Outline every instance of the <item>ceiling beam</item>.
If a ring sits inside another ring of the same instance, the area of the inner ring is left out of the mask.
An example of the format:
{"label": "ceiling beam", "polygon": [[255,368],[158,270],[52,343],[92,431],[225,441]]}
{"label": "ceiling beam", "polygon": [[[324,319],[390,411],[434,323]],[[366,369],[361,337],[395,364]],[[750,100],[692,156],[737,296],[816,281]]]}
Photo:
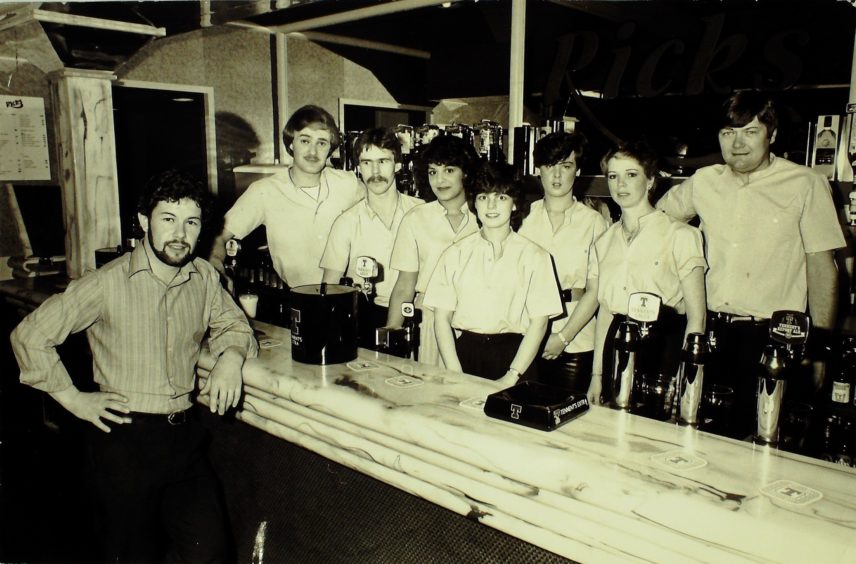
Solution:
{"label": "ceiling beam", "polygon": [[58,24],[148,35],[159,37],[166,37],[166,28],[148,25],[70,14],[39,9],[39,4],[18,4],[0,8],[0,31],[31,21],[54,23]]}
{"label": "ceiling beam", "polygon": [[409,11],[421,8],[440,5],[448,2],[448,0],[395,0],[370,6],[290,23],[281,25],[269,26],[273,31],[284,33],[299,32],[385,15]]}
{"label": "ceiling beam", "polygon": [[[290,38],[301,39],[315,42],[351,46],[421,59],[431,59],[431,53],[427,51],[381,42],[370,40],[320,32],[308,31],[304,32],[291,32],[284,35]],[[250,22],[236,21],[226,24],[235,27],[240,27],[274,35],[281,33],[272,28]]]}
{"label": "ceiling beam", "polygon": [[146,24],[141,24],[76,15],[37,9],[33,10],[33,18],[40,22],[47,22],[68,25],[123,32],[133,33],[158,37],[166,37],[166,29],[163,27],[157,27]]}

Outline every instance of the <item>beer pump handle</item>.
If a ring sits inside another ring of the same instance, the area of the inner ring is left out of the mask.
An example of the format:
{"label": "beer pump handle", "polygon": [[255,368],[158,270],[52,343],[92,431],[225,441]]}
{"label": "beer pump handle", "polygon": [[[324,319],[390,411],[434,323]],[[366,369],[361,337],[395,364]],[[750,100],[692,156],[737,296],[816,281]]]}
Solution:
{"label": "beer pump handle", "polygon": [[628,300],[628,318],[634,321],[639,325],[640,335],[643,339],[647,337],[650,330],[650,323],[656,322],[659,316],[662,301],[660,297],[652,293],[644,292],[637,292],[630,294]]}
{"label": "beer pump handle", "polygon": [[801,360],[809,334],[810,324],[810,317],[805,312],[786,310],[774,311],[770,319],[769,333],[771,344],[783,346],[793,360]]}
{"label": "beer pump handle", "polygon": [[374,282],[379,274],[379,266],[377,260],[369,256],[361,256],[356,259],[355,274],[363,279],[363,292],[368,296],[374,296]]}

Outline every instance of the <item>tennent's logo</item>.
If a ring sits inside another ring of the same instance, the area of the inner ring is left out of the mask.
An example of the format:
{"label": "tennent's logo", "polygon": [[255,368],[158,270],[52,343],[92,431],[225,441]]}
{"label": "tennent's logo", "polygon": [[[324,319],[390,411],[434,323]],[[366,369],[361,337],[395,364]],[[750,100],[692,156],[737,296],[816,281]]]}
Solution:
{"label": "tennent's logo", "polygon": [[520,405],[515,404],[511,404],[511,418],[516,420],[520,418],[520,414],[522,410],[522,406]]}

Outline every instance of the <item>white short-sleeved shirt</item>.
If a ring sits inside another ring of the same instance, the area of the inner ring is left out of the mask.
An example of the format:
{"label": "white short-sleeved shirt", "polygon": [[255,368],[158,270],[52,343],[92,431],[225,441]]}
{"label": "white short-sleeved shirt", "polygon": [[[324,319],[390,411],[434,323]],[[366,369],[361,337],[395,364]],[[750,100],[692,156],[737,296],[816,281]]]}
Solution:
{"label": "white short-sleeved shirt", "polygon": [[424,303],[426,307],[454,311],[451,322],[452,328],[486,334],[511,333],[524,334],[529,326],[531,317],[555,316],[564,312],[549,253],[531,241],[513,232],[503,241],[501,256],[496,260],[493,245],[477,232],[453,244],[442,254],[426,290]]}
{"label": "white short-sleeved shirt", "polygon": [[[564,212],[563,223],[555,232],[543,199],[532,202],[529,213],[522,223],[519,233],[545,249],[552,255],[562,289],[584,288],[588,276],[589,254],[592,244],[608,229],[608,223],[601,214],[580,202],[576,202]],[[595,325],[593,318],[579,332],[564,350],[569,353],[575,353],[593,350]],[[551,332],[558,332],[568,320],[564,316],[551,323]],[[579,302],[568,302],[565,307],[569,317]]]}
{"label": "white short-sleeved shirt", "polygon": [[638,233],[628,245],[620,222],[614,224],[595,242],[590,259],[589,278],[598,278],[598,302],[614,314],[627,314],[629,295],[636,292],[650,292],[660,297],[664,306],[672,307],[680,313],[685,313],[685,305],[681,282],[694,268],[706,268],[701,232],[695,228],[673,219],[661,212],[655,211],[640,218]]}
{"label": "white short-sleeved shirt", "polygon": [[238,238],[243,238],[259,226],[266,225],[268,244],[274,268],[281,278],[291,287],[319,283],[324,275],[319,265],[333,221],[343,212],[365,197],[365,189],[357,180],[353,173],[325,167],[321,174],[317,200],[294,185],[288,172],[281,173],[253,182],[225,215],[225,228]]}
{"label": "white short-sleeved shirt", "polygon": [[391,267],[397,271],[410,272],[418,272],[416,292],[424,293],[432,273],[442,252],[454,242],[478,231],[477,219],[465,202],[460,208],[464,216],[457,230],[453,230],[448,220],[445,208],[436,201],[413,207],[404,217],[397,233],[390,262]]}
{"label": "white short-sleeved shirt", "polygon": [[673,188],[658,202],[657,207],[673,217],[685,221],[698,215],[705,238],[707,259],[710,266],[706,279],[708,309],[716,311],[769,318],[774,311],[783,309],[803,311],[807,308],[807,279],[805,254],[842,248],[845,243],[827,179],[814,170],[771,155],[771,166],[750,175],[747,183],[726,165],[715,165],[703,168],[681,184]]}
{"label": "white short-sleeved shirt", "polygon": [[356,282],[361,284],[365,281],[356,274],[356,261],[359,256],[368,256],[374,258],[383,274],[383,279],[375,284],[376,295],[375,303],[384,307],[388,306],[390,294],[397,279],[398,271],[390,267],[390,259],[396,234],[407,211],[424,202],[420,199],[404,194],[399,194],[392,222],[389,229],[370,206],[367,199],[362,200],[341,214],[334,222],[320,264],[322,268],[343,271]]}

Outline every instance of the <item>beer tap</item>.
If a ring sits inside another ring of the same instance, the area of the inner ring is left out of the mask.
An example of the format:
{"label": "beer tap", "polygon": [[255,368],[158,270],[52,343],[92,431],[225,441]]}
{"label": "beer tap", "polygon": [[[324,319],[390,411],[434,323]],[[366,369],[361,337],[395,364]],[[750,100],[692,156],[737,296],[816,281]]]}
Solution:
{"label": "beer tap", "polygon": [[239,266],[238,257],[241,247],[240,239],[232,238],[225,242],[225,256],[223,265],[227,280],[227,290],[233,296],[238,295],[238,280]]}
{"label": "beer tap", "polygon": [[800,311],[775,311],[770,318],[770,341],[766,346],[759,365],[757,395],[756,430],[753,439],[757,444],[778,446],[782,406],[788,378],[794,367],[798,365],[804,353],[810,322],[809,316]]}
{"label": "beer tap", "polygon": [[698,414],[702,393],[704,377],[704,366],[709,349],[705,335],[700,333],[689,333],[687,337],[682,356],[678,377],[678,421],[681,425],[698,426]]}
{"label": "beer tap", "polygon": [[622,411],[630,411],[634,406],[632,397],[634,389],[637,368],[638,354],[650,332],[653,323],[658,319],[661,301],[659,297],[653,294],[642,292],[638,292],[630,295],[628,302],[628,312],[627,319],[620,322],[614,338],[613,364],[611,378],[611,406]]}

